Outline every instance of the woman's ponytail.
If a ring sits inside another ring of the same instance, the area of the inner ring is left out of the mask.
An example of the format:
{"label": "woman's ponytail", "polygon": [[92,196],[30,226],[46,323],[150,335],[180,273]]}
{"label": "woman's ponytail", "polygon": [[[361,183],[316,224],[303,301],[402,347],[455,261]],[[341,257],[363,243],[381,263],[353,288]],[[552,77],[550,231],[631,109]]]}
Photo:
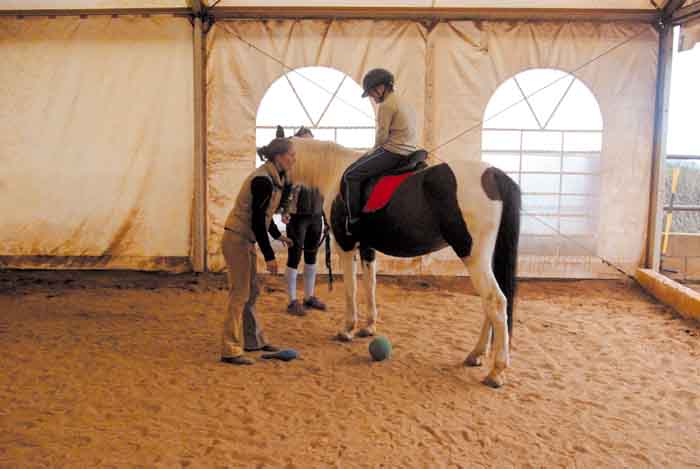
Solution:
{"label": "woman's ponytail", "polygon": [[292,144],[290,139],[286,138],[275,138],[267,145],[257,148],[257,153],[261,159],[261,160],[265,161],[274,159],[278,155],[286,153],[291,149]]}

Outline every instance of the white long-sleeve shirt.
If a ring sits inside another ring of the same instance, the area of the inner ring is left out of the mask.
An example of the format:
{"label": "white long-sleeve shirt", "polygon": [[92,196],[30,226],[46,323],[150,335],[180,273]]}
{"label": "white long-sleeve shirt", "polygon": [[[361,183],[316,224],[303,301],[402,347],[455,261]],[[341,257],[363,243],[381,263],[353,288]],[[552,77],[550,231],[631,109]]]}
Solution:
{"label": "white long-sleeve shirt", "polygon": [[378,106],[376,123],[375,148],[382,147],[388,151],[402,155],[409,155],[417,150],[417,140],[415,110],[401,98],[397,96],[395,92],[391,92],[386,97]]}

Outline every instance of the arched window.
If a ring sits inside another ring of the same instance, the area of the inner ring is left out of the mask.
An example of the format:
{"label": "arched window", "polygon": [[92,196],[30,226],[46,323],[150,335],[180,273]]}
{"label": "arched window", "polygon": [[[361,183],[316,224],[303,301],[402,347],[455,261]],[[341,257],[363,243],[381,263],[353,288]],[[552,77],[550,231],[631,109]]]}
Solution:
{"label": "arched window", "polygon": [[349,76],[337,70],[326,67],[305,67],[286,72],[271,85],[262,99],[258,109],[256,121],[256,147],[266,144],[274,137],[277,124],[285,127],[285,135],[290,136],[302,125],[311,129],[317,139],[334,141],[347,147],[358,149],[370,149],[374,143],[375,121],[375,113],[370,100],[361,98],[362,88]]}
{"label": "arched window", "polygon": [[[523,193],[522,244],[524,253],[546,255],[588,255],[590,250],[595,251],[599,210],[601,154],[603,122],[599,106],[594,96],[582,82],[569,73],[551,69],[532,69],[520,73],[500,85],[491,98],[485,111],[482,139],[482,159],[505,171],[520,184]],[[559,233],[576,241],[567,242]]]}
{"label": "arched window", "polygon": [[[261,100],[256,117],[256,147],[264,145],[274,138],[278,124],[284,128],[286,136],[291,136],[302,126],[310,128],[316,139],[333,141],[350,148],[362,150],[371,148],[374,144],[375,124],[375,112],[369,99],[362,99],[362,88],[349,76],[337,70],[326,67],[305,67],[286,72],[271,85]],[[287,228],[281,223],[279,215],[274,215],[274,220],[282,232]],[[256,156],[256,167],[264,163]]]}

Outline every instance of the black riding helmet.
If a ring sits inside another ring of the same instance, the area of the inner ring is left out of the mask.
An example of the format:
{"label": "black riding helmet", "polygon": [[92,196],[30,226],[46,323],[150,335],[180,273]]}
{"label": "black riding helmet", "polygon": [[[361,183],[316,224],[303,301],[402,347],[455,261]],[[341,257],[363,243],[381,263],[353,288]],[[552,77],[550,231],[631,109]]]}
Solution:
{"label": "black riding helmet", "polygon": [[394,84],[394,75],[386,69],[379,68],[375,68],[366,73],[363,79],[363,87],[364,91],[362,95],[363,98],[367,97],[371,89],[382,84],[392,88]]}

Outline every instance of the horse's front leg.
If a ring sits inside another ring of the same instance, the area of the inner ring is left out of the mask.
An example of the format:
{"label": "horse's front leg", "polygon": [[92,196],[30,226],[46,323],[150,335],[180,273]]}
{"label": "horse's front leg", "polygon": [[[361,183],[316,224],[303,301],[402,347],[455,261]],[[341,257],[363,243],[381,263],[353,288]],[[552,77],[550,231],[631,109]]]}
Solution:
{"label": "horse's front leg", "polygon": [[340,247],[336,245],[339,255],[344,275],[343,279],[345,288],[346,308],[344,327],[337,333],[337,338],[342,341],[351,341],[353,338],[354,330],[357,325],[358,317],[358,313],[356,297],[356,289],[357,291],[356,277],[355,250],[347,251],[343,251]]}
{"label": "horse's front leg", "polygon": [[367,320],[367,325],[359,331],[357,335],[361,337],[369,337],[375,335],[376,331],[376,323],[378,318],[378,314],[376,304],[376,261],[373,254],[370,259],[365,259],[363,254],[361,259],[363,278],[363,284],[368,307],[369,309],[369,316]]}

